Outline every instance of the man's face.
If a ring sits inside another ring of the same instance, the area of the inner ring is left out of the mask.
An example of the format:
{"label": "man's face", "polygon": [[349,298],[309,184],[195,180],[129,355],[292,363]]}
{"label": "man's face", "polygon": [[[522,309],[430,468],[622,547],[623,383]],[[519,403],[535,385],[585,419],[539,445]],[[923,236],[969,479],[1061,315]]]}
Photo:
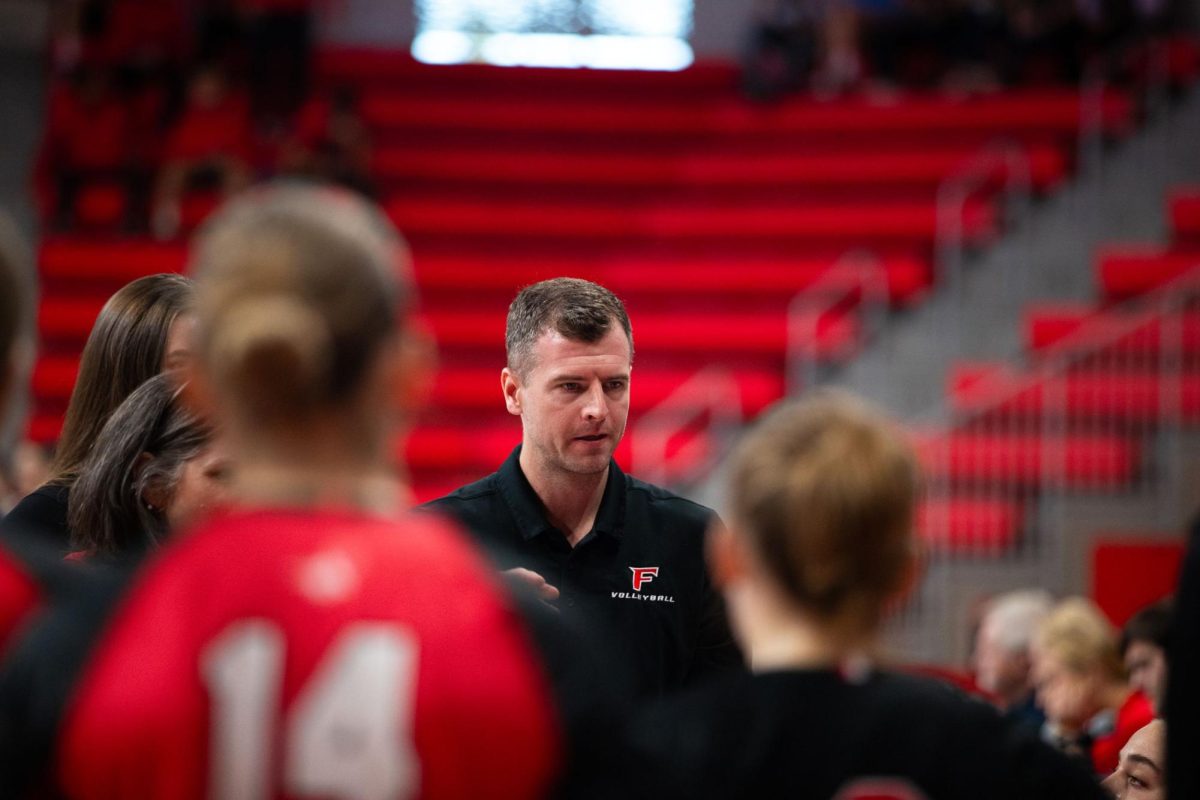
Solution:
{"label": "man's face", "polygon": [[1167,668],[1164,650],[1153,643],[1142,640],[1133,640],[1126,650],[1124,661],[1129,675],[1129,682],[1131,686],[1144,692],[1151,702],[1157,712],[1161,712],[1161,705],[1164,698]]}
{"label": "man's face", "polygon": [[523,429],[522,461],[529,457],[537,467],[548,473],[595,474],[605,470],[623,434],[628,416],[631,355],[629,342],[620,326],[614,323],[603,338],[593,343],[574,341],[553,330],[545,330],[535,343],[521,376],[506,368],[501,375],[508,412],[521,416]]}
{"label": "man's face", "polygon": [[1103,786],[1118,800],[1163,800],[1165,796],[1164,768],[1165,764],[1165,724],[1160,720],[1155,720],[1136,732],[1121,751],[1117,769],[1103,782]]}
{"label": "man's face", "polygon": [[1001,644],[994,625],[990,624],[990,619],[985,619],[977,637],[975,657],[976,679],[979,687],[1007,702],[1016,702],[1020,700],[1019,695],[1027,694],[1029,686],[1029,658],[1025,652],[1014,652]]}

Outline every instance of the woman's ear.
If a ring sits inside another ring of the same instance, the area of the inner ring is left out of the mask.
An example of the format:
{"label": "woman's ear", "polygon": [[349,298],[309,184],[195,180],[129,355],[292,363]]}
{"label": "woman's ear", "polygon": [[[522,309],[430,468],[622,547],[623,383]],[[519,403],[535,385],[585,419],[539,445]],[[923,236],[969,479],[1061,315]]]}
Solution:
{"label": "woman's ear", "polygon": [[745,576],[748,565],[748,555],[745,551],[745,545],[740,534],[730,530],[719,518],[714,518],[706,534],[706,557],[710,576],[714,586],[719,590],[724,590]]}
{"label": "woman's ear", "polygon": [[[169,501],[169,496],[164,487],[155,481],[143,486],[137,499],[152,510],[165,515],[167,505]],[[142,452],[137,458],[133,465],[132,485],[136,487],[140,484],[140,478],[143,472],[155,457],[150,452]]]}

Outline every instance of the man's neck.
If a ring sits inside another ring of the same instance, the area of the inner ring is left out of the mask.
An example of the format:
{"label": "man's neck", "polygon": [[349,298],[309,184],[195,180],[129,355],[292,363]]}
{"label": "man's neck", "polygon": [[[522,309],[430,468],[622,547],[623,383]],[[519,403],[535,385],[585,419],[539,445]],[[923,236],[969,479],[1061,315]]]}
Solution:
{"label": "man's neck", "polygon": [[592,530],[606,488],[609,472],[608,468],[596,474],[575,474],[545,469],[533,456],[531,449],[523,448],[519,460],[520,468],[544,507],[550,524],[565,534],[569,544],[574,547]]}

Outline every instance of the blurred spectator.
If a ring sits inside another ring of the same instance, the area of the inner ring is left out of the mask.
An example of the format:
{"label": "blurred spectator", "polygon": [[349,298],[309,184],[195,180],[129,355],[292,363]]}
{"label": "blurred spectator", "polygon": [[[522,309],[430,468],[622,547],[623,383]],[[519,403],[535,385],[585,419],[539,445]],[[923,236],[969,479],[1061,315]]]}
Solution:
{"label": "blurred spectator", "polygon": [[312,0],[235,0],[240,15],[245,37],[246,66],[254,116],[261,128],[283,127],[299,109],[309,92],[312,55]]}
{"label": "blurred spectator", "polygon": [[1121,633],[1120,648],[1131,686],[1145,694],[1152,704],[1157,714],[1162,714],[1166,693],[1166,685],[1168,676],[1166,652],[1171,619],[1171,604],[1169,600],[1164,600],[1142,609],[1127,622]]}
{"label": "blurred spectator", "polygon": [[976,681],[979,687],[993,696],[1005,717],[1022,728],[1035,734],[1041,729],[1046,718],[1036,704],[1031,671],[1030,645],[1037,628],[1053,607],[1053,600],[1049,593],[1041,590],[1026,590],[1008,593],[992,599],[986,606],[976,641],[975,657]]}
{"label": "blurred spectator", "polygon": [[190,82],[186,105],[180,117],[169,130],[155,192],[152,224],[155,235],[161,238],[170,238],[178,233],[182,219],[181,204],[184,191],[194,186],[215,189],[225,197],[245,187],[250,180],[251,132],[249,111],[244,96],[231,89],[222,70],[209,66],[200,69]]}
{"label": "blurred spectator", "polygon": [[812,71],[815,45],[811,14],[807,0],[758,0],[755,13],[756,21],[751,27],[751,33],[743,59],[743,88],[750,97],[759,100],[770,100],[781,94],[801,88]]}
{"label": "blurred spectator", "polygon": [[357,95],[350,87],[340,87],[329,96],[311,99],[300,112],[293,127],[293,134],[283,148],[280,159],[280,174],[298,176],[341,185],[373,198],[376,192],[370,175],[372,151],[369,131],[360,113]]}
{"label": "blurred spectator", "polygon": [[[1134,734],[1121,752],[1118,767],[1102,784],[1118,800],[1166,800],[1166,745],[1167,733],[1166,724],[1161,720],[1154,720]],[[1172,792],[1172,797],[1183,796]]]}
{"label": "blurred spectator", "polygon": [[128,106],[115,90],[109,70],[95,66],[81,68],[73,80],[61,86],[52,94],[45,135],[39,157],[38,174],[49,191],[47,207],[56,228],[68,228],[75,224],[79,194],[84,185],[99,182],[119,185],[127,194],[126,213],[131,221],[144,213],[144,199],[148,176],[133,147],[133,120]]}
{"label": "blurred spectator", "polygon": [[3,477],[3,492],[0,496],[0,516],[7,513],[20,499],[33,492],[50,477],[50,462],[47,452],[38,444],[28,441],[19,441],[13,449],[10,462],[6,466]]}
{"label": "blurred spectator", "polygon": [[1116,769],[1119,752],[1132,734],[1154,718],[1153,709],[1144,694],[1129,689],[1118,650],[1115,630],[1093,603],[1081,598],[1072,598],[1061,602],[1039,626],[1032,645],[1033,670],[1038,702],[1047,717],[1044,738],[1069,753],[1090,760],[1097,774],[1106,775]]}

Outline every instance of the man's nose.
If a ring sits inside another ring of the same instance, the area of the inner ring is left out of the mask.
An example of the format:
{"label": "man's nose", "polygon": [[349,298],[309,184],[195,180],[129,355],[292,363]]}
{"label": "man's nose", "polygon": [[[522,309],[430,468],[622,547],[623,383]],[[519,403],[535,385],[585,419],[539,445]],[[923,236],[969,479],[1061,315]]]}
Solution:
{"label": "man's nose", "polygon": [[584,401],[583,412],[586,419],[591,420],[603,420],[607,415],[607,407],[603,390],[601,385],[598,381],[589,385]]}

